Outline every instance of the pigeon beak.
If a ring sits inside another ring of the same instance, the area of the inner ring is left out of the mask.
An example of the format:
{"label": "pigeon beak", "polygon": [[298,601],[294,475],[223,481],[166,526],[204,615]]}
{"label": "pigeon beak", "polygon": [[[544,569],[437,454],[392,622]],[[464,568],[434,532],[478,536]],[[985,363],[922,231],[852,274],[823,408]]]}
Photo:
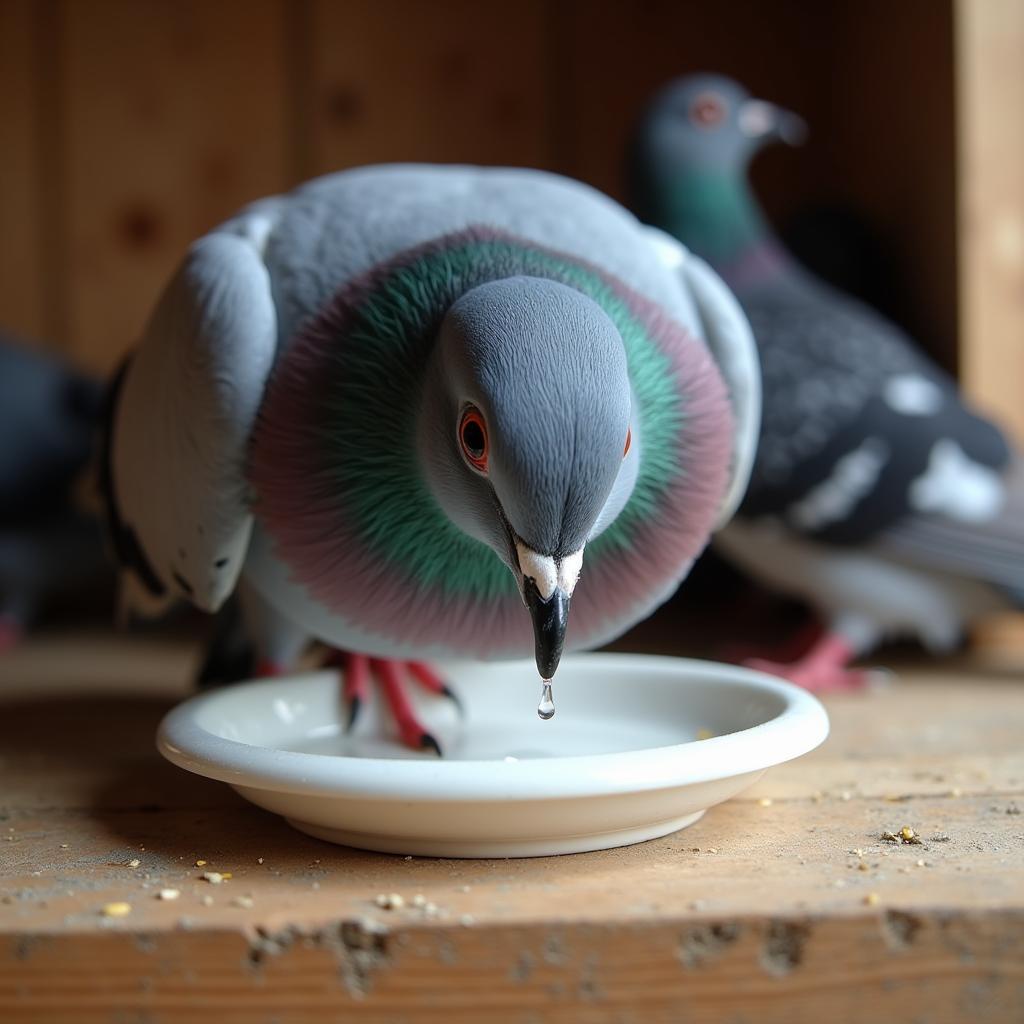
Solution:
{"label": "pigeon beak", "polygon": [[534,628],[536,664],[541,677],[546,680],[552,679],[558,667],[564,644],[567,626],[569,604],[582,566],[583,549],[558,558],[540,554],[516,538],[514,543],[515,553],[519,568],[523,599],[530,613]]}
{"label": "pigeon beak", "polygon": [[741,105],[738,112],[738,121],[741,132],[752,139],[765,141],[776,139],[790,145],[799,145],[803,143],[808,133],[806,122],[799,116],[765,101],[757,100],[748,100]]}
{"label": "pigeon beak", "polygon": [[558,666],[563,649],[568,619],[569,595],[560,587],[556,587],[549,597],[545,598],[541,595],[536,582],[528,577],[524,580],[523,597],[532,617],[535,640],[535,657],[538,670],[543,680],[553,679]]}

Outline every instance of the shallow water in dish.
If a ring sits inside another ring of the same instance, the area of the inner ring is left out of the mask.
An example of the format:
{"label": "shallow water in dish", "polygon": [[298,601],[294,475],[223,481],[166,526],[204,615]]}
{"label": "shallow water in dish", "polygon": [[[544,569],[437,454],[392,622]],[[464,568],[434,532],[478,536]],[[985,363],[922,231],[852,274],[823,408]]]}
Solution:
{"label": "shallow water in dish", "polygon": [[[409,695],[421,720],[440,744],[446,762],[533,762],[544,759],[618,753],[665,747],[729,733],[766,722],[782,711],[781,699],[739,682],[682,678],[674,663],[651,659],[655,666],[643,672],[621,669],[621,658],[569,660],[559,673],[559,715],[545,722],[524,705],[523,684],[534,685],[537,678],[521,662],[498,666],[457,665],[447,672],[460,696],[460,706],[414,689]],[[201,718],[203,728],[220,738],[275,751],[338,757],[436,762],[436,754],[403,749],[385,703],[372,691],[351,735],[345,735],[346,709],[337,676],[327,673],[254,684],[247,690],[230,687],[206,700]]]}
{"label": "shallow water in dish", "polygon": [[[472,721],[471,726],[453,730],[439,736],[446,761],[478,760],[514,762],[559,757],[621,752],[645,748],[667,746],[695,738],[671,723],[611,721],[590,716],[573,716],[544,724],[535,719],[527,724],[511,727],[508,720],[488,717]],[[397,739],[373,733],[345,735],[337,723],[274,744],[277,749],[330,756],[373,758],[436,760],[435,755],[405,749]]]}

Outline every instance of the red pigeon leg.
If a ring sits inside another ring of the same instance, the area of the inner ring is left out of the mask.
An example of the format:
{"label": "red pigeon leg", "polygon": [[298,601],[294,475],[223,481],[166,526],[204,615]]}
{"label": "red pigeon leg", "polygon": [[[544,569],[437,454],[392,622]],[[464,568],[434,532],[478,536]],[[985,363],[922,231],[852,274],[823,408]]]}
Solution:
{"label": "red pigeon leg", "polygon": [[825,692],[848,691],[864,689],[868,684],[870,673],[862,669],[853,669],[848,666],[855,656],[855,651],[847,640],[838,633],[827,632],[799,659],[788,664],[759,658],[748,659],[743,663],[748,667],[784,678],[812,692]]}
{"label": "red pigeon leg", "polygon": [[458,696],[447,682],[442,679],[429,664],[418,661],[410,661],[406,663],[407,672],[429,692],[450,699],[461,717],[464,713],[464,709]]}
{"label": "red pigeon leg", "polygon": [[451,700],[461,716],[463,708],[456,694],[431,666],[423,662],[376,658],[336,649],[329,652],[323,663],[327,667],[338,669],[343,679],[343,694],[348,711],[345,731],[350,732],[368,700],[371,683],[379,685],[404,744],[415,750],[431,750],[440,755],[440,745],[432,733],[423,726],[405,689],[409,681],[415,682],[428,692]]}
{"label": "red pigeon leg", "polygon": [[0,654],[12,650],[19,645],[24,637],[25,630],[22,622],[14,616],[6,615],[0,615]]}
{"label": "red pigeon leg", "polygon": [[754,660],[784,663],[797,661],[808,652],[822,639],[826,632],[825,627],[817,618],[811,618],[774,644],[769,645],[747,644],[737,644],[726,649],[723,659],[730,662],[748,664]]}
{"label": "red pigeon leg", "polygon": [[279,661],[269,658],[264,657],[257,660],[254,672],[257,678],[271,678],[281,676],[286,674],[291,670],[291,666]]}
{"label": "red pigeon leg", "polygon": [[399,730],[400,737],[405,745],[415,750],[431,750],[441,757],[441,749],[436,739],[420,722],[405,690],[400,670],[407,667],[406,663],[385,659],[370,659],[370,668],[382,688],[384,696]]}

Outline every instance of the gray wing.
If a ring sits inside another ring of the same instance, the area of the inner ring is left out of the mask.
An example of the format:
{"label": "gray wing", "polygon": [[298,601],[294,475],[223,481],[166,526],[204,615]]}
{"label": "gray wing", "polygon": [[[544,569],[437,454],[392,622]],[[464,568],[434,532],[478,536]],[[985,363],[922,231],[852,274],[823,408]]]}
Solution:
{"label": "gray wing", "polygon": [[867,307],[813,281],[786,278],[739,295],[756,338],[762,366],[763,408],[761,443],[751,485],[754,494],[761,487],[802,487],[803,467],[860,417],[867,402],[882,393],[888,380],[899,375],[922,375],[933,381],[940,376],[893,325]]}
{"label": "gray wing", "polygon": [[755,461],[761,424],[761,380],[757,348],[750,326],[738,301],[708,264],[691,253],[675,239],[656,228],[646,227],[645,231],[663,263],[675,272],[694,304],[695,317],[684,321],[704,340],[718,364],[728,388],[734,416],[735,436],[731,479],[716,528],[728,522],[743,499]]}
{"label": "gray wing", "polygon": [[248,441],[276,351],[277,324],[269,277],[261,257],[259,238],[239,233],[216,232],[196,241],[163,294],[147,326],[141,345],[122,374],[110,420],[105,487],[115,546],[124,565],[135,571],[135,582],[157,598],[176,593],[206,610],[215,610],[233,589],[245,558],[253,521],[244,473]]}
{"label": "gray wing", "polygon": [[964,479],[999,478],[1011,461],[1010,449],[999,430],[964,404],[954,382],[928,361],[897,328],[866,307],[820,286],[783,285],[743,297],[758,340],[764,377],[763,430],[752,482],[740,513],[749,517],[776,515],[797,533],[828,543],[860,545],[911,515],[928,510],[917,505],[915,496],[928,489],[940,471],[956,462]]}
{"label": "gray wing", "polygon": [[286,204],[266,244],[265,259],[274,280],[281,339],[292,339],[303,322],[323,308],[343,283],[355,279],[399,253],[439,237],[474,226],[499,229],[597,265],[662,307],[680,322],[690,323],[695,313],[688,294],[661,261],[635,217],[611,199],[588,186],[554,174],[526,169],[419,165],[376,165],[333,174],[305,184],[286,197]]}
{"label": "gray wing", "polygon": [[878,549],[905,563],[990,583],[1003,589],[1019,604],[1024,605],[1024,460],[1017,456],[1006,471],[1001,473],[972,462],[951,448],[940,449],[933,457],[929,475],[922,477],[916,498],[919,507],[882,531],[877,538]]}

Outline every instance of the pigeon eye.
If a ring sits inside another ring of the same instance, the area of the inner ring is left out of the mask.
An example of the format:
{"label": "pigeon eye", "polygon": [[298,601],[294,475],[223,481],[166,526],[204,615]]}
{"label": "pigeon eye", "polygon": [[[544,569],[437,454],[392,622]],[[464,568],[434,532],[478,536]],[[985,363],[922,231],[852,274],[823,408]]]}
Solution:
{"label": "pigeon eye", "polygon": [[627,436],[625,442],[623,454],[623,458],[625,458],[629,451],[631,446],[631,428],[627,428]]}
{"label": "pigeon eye", "polygon": [[725,116],[725,107],[720,98],[713,94],[705,94],[700,96],[695,100],[690,109],[690,118],[698,126],[705,129],[718,128]]}
{"label": "pigeon eye", "polygon": [[459,437],[463,454],[471,466],[479,472],[486,473],[488,460],[488,441],[486,427],[482,414],[475,407],[471,406],[464,411],[461,420],[459,430]]}

